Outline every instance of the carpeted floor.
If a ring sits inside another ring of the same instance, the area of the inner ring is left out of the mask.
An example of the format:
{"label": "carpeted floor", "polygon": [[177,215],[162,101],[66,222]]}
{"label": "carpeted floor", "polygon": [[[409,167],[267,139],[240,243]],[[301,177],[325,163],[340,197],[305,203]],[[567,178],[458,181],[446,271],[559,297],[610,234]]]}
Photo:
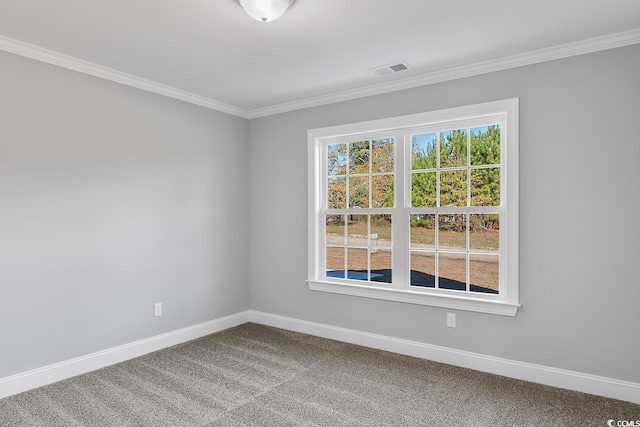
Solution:
{"label": "carpeted floor", "polygon": [[640,405],[563,390],[296,333],[249,323],[241,326],[38,389],[0,400],[0,426],[268,426],[308,425],[335,426],[606,426],[608,420],[640,420]]}

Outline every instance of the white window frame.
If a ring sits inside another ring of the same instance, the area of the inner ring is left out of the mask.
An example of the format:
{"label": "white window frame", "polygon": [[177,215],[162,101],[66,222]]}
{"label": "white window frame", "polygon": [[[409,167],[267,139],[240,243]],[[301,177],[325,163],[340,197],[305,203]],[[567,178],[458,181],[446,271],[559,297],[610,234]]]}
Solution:
{"label": "white window frame", "polygon": [[[309,130],[308,137],[308,286],[311,290],[470,311],[509,316],[515,316],[520,305],[519,299],[518,262],[519,258],[518,227],[519,184],[518,123],[519,101],[515,98],[510,99],[391,118]],[[444,290],[435,288],[418,288],[409,286],[409,228],[407,224],[409,213],[419,208],[410,208],[410,153],[406,149],[410,128],[427,129],[451,125],[453,129],[457,122],[476,122],[480,125],[485,120],[490,121],[500,117],[501,140],[500,245],[500,294],[486,294]],[[395,154],[395,207],[383,209],[392,213],[394,220],[392,224],[393,246],[393,281],[391,285],[346,279],[326,278],[324,272],[324,189],[326,178],[326,141],[338,138],[346,140],[382,134],[396,137]]]}

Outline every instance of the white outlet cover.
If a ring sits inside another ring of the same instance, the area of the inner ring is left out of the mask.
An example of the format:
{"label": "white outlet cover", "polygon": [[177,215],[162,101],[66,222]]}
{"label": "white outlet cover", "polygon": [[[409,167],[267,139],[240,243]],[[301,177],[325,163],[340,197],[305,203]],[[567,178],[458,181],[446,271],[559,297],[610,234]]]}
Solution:
{"label": "white outlet cover", "polygon": [[454,313],[447,313],[447,326],[452,328],[456,328],[456,314]]}

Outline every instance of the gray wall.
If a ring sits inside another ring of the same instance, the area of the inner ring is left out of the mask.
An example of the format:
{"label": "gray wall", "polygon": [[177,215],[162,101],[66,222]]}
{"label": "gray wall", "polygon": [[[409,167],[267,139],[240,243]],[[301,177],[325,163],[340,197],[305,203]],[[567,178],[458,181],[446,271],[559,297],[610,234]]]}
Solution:
{"label": "gray wall", "polygon": [[[640,370],[637,365],[640,343],[638,334],[640,290],[638,275],[640,234],[638,207],[640,173],[640,45],[628,47],[381,95],[252,120],[250,124],[250,305],[252,309],[290,317],[516,360],[631,381],[640,382]],[[305,283],[307,267],[307,129],[402,115],[515,97],[520,98],[520,285],[522,308],[515,318],[458,311],[458,329],[446,328],[445,309],[309,291]]]}
{"label": "gray wall", "polygon": [[[48,65],[0,52],[0,378],[245,310],[255,310],[532,363],[640,382],[636,361],[640,346],[636,325],[640,324],[638,270],[640,231],[637,212],[640,148],[640,45],[253,120],[245,120]],[[458,329],[445,328],[445,309],[308,291],[305,283],[307,254],[307,129],[440,109],[514,97],[520,97],[521,157],[521,299],[523,307],[515,318],[458,311]],[[154,302],[164,303],[164,316],[152,317]]]}
{"label": "gray wall", "polygon": [[[0,373],[2,377],[243,311],[248,309],[248,230],[248,176],[245,164],[248,153],[248,121],[228,115],[2,52],[0,52]],[[153,318],[153,303],[163,302],[164,316]]]}

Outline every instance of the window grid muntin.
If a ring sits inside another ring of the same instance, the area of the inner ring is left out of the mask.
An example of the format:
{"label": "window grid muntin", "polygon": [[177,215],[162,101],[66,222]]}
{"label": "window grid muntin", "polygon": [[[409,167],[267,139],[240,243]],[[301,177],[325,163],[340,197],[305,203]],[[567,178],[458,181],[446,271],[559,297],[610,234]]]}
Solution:
{"label": "window grid muntin", "polygon": [[[367,178],[368,184],[368,207],[372,209],[373,203],[373,178],[377,176],[390,176],[396,179],[396,157],[397,137],[393,135],[381,136],[377,133],[348,138],[326,139],[322,147],[323,167],[323,209],[328,209],[328,181],[344,178],[346,183],[345,187],[345,204],[347,208],[364,208],[351,205],[351,178]],[[373,172],[374,141],[390,141],[393,147],[393,162],[394,166],[392,171]],[[369,154],[368,163],[368,172],[351,173],[351,145],[367,141]],[[346,145],[345,153],[346,161],[344,174],[329,174],[328,160],[329,146]],[[394,206],[396,202],[395,187],[393,196]]]}
{"label": "window grid muntin", "polygon": [[[361,282],[370,282],[376,284],[390,284],[389,282],[377,281],[372,280],[372,261],[371,257],[374,252],[375,254],[372,233],[372,217],[376,215],[388,215],[391,219],[391,224],[393,224],[393,214],[389,214],[377,212],[371,213],[367,213],[359,212],[351,214],[337,214],[332,212],[328,212],[324,214],[325,221],[324,236],[325,236],[323,253],[325,277],[330,277],[326,275],[328,268],[326,262],[328,249],[333,248],[339,248],[343,250],[344,262],[343,264],[344,278],[330,276],[331,279],[348,280],[355,280]],[[349,250],[367,250],[367,276],[366,280],[356,279],[348,279],[349,271],[356,271],[349,268],[350,260]],[[366,216],[367,222],[366,245],[352,243],[349,239],[349,215]],[[342,216],[343,226],[343,231],[342,244],[327,243],[326,238],[327,234],[326,227],[330,215],[338,215]],[[391,263],[393,266],[393,228],[390,226],[390,245],[385,245],[380,247],[376,246],[376,248],[384,252],[389,252],[391,259]],[[393,269],[391,269],[391,276],[393,281]]]}
{"label": "window grid muntin", "polygon": [[[410,262],[412,252],[418,252],[433,253],[435,258],[435,284],[434,289],[439,289],[446,292],[463,292],[456,290],[439,288],[439,253],[466,253],[466,278],[465,283],[467,292],[474,294],[479,293],[469,290],[472,284],[470,280],[470,259],[471,255],[485,255],[498,256],[498,262],[501,262],[503,231],[503,227],[502,223],[504,216],[504,209],[497,207],[479,206],[477,207],[449,207],[444,210],[436,208],[411,208],[407,210],[406,219],[409,231],[408,252],[409,268],[408,266],[409,278],[411,273]],[[481,214],[497,215],[499,219],[499,245],[498,250],[492,250],[472,249],[470,246],[470,215]],[[465,214],[465,248],[448,248],[442,249],[440,242],[440,219],[441,215],[451,215],[454,214]],[[410,235],[410,219],[411,215],[428,215],[433,213],[435,217],[434,230],[435,234],[434,241],[434,248],[417,248],[412,246]],[[502,291],[502,275],[499,273],[498,282],[499,295]],[[409,279],[408,287],[412,289],[416,288]]]}
{"label": "window grid muntin", "polygon": [[[410,142],[405,136],[410,133],[415,134],[417,129],[425,129],[424,125],[420,127],[413,126],[397,128],[405,137],[404,141],[400,138],[394,138],[394,162],[396,166],[394,170],[394,213],[398,207],[398,199],[404,197],[403,204],[411,203],[411,176],[413,172],[425,172],[457,170],[467,170],[467,207],[440,207],[441,188],[440,174],[436,172],[437,182],[437,190],[436,194],[438,206],[434,208],[411,207],[412,212],[428,209],[435,209],[439,212],[450,212],[449,209],[469,209],[485,211],[481,208],[489,208],[493,214],[497,210],[503,211],[506,198],[506,169],[503,164],[506,160],[506,113],[498,113],[475,119],[465,119],[435,123],[425,128],[437,134],[436,148],[438,151],[436,156],[438,164],[437,169],[411,170],[411,163],[407,163],[407,152],[402,158],[402,163],[399,167],[400,151],[408,146],[409,160],[411,155]],[[475,127],[498,125],[500,129],[500,164],[475,165],[471,166],[470,145],[471,129]],[[470,171],[479,169],[496,167],[500,169],[500,206],[469,206],[471,197],[470,187]],[[440,167],[440,142],[441,130],[457,130],[462,128],[466,129],[467,139],[467,166]],[[376,133],[371,134],[361,134],[336,138],[329,138],[334,143],[350,143],[364,140],[364,135],[373,135],[368,137],[371,151],[373,139],[383,139]],[[502,295],[504,287],[500,286],[500,295],[468,293],[477,299],[494,299]],[[348,213],[373,213],[370,209],[356,208],[348,208],[336,211]],[[499,217],[504,218],[505,227],[500,226],[500,242],[505,240],[503,229],[506,229],[506,216],[501,213]],[[405,275],[406,279],[398,286],[411,289],[409,277]],[[436,289],[430,288],[426,291],[462,292],[446,289]],[[399,180],[405,181],[402,195],[398,192],[400,185],[398,185]],[[410,261],[410,253],[404,249],[405,254],[409,253],[409,257],[403,256],[405,267]],[[394,215],[394,223],[398,223],[398,217],[405,221],[406,215]],[[369,195],[371,204],[372,191],[371,187],[372,181],[370,177]],[[500,272],[500,282],[503,282],[504,273],[501,267]],[[404,232],[408,233],[408,224],[404,223],[403,228]],[[467,277],[468,273],[469,252],[467,250]],[[394,242],[394,253],[398,250]],[[506,245],[500,244],[501,251]],[[396,276],[394,262],[394,281]],[[436,263],[439,257],[435,254]],[[324,209],[328,214],[330,210]],[[471,213],[471,210],[463,212]],[[373,174],[362,174],[370,176]],[[370,168],[372,163],[370,158]],[[322,199],[326,201],[326,196]],[[506,291],[504,295],[506,301]]]}
{"label": "window grid muntin", "polygon": [[[323,277],[333,280],[344,281],[350,283],[362,283],[391,286],[391,283],[371,281],[371,216],[377,214],[390,216],[392,225],[396,218],[397,194],[395,184],[393,190],[393,207],[385,207],[377,208],[373,207],[373,178],[377,176],[392,176],[392,182],[397,182],[398,146],[398,135],[392,134],[368,133],[336,138],[325,138],[321,146],[322,166],[322,214],[325,219],[322,223],[321,232],[323,242],[321,252],[322,266],[321,270]],[[344,247],[344,269],[345,275],[344,279],[340,278],[328,277],[326,264],[327,248],[340,246],[326,244],[326,216],[340,214],[344,215],[345,242]],[[349,215],[367,215],[367,246],[350,246],[348,239],[348,222]],[[392,145],[393,165],[393,171],[373,172],[374,141],[383,141],[388,140]],[[348,279],[349,271],[349,249],[367,249],[367,280]],[[352,177],[368,177],[368,207],[364,208],[350,205],[350,185]],[[329,179],[344,178],[346,182],[346,208],[328,208],[328,185]],[[351,144],[367,141],[369,157],[367,173],[351,173]],[[346,148],[346,155],[345,174],[328,175],[328,154],[330,146],[344,144]],[[394,248],[393,243],[393,226],[392,229],[392,244],[390,251],[392,268],[391,273],[392,281],[399,275],[393,273]]]}
{"label": "window grid muntin", "polygon": [[[487,213],[496,214],[500,217],[499,240],[503,240],[503,229],[502,222],[506,191],[506,186],[503,163],[506,157],[505,124],[505,120],[502,115],[498,118],[470,121],[464,120],[408,129],[405,130],[405,145],[412,145],[412,137],[421,135],[434,133],[436,137],[435,147],[436,168],[413,169],[413,149],[409,150],[405,160],[407,169],[403,172],[409,176],[405,197],[405,204],[410,207],[409,215],[405,215],[405,220],[410,222],[410,215],[421,213],[436,213],[436,221],[434,225],[436,233],[435,239],[436,245],[434,250],[435,268],[435,289],[447,292],[464,292],[475,296],[477,292],[471,291],[470,272],[470,263],[471,255],[480,254],[498,254],[498,263],[502,262],[500,255],[504,246],[500,245],[498,251],[485,251],[471,250],[469,242],[469,219],[471,214],[477,213]],[[472,128],[498,126],[500,134],[500,163],[472,165],[471,150],[471,144]],[[498,168],[500,179],[500,201],[498,206],[472,206],[471,176],[472,170],[487,169]],[[465,291],[440,288],[440,252],[447,253],[465,253]],[[466,242],[464,251],[448,248],[443,250],[440,246],[440,214],[460,213],[465,215],[465,238]],[[441,160],[442,133],[455,130],[464,130],[466,134],[466,165],[442,167]],[[466,206],[442,206],[442,171],[459,171],[466,170]],[[419,173],[432,173],[436,172],[436,207],[429,207],[413,206],[412,187],[413,180],[412,175]],[[413,249],[408,241],[407,261],[405,269],[409,274],[408,286],[415,289],[410,280],[411,252],[432,252],[424,249]],[[502,267],[500,263],[498,283],[499,295],[503,293],[503,280]],[[483,209],[479,212],[477,208],[489,208]]]}
{"label": "window grid muntin", "polygon": [[[461,126],[466,122],[462,120],[457,122],[459,126],[455,127],[448,123],[448,126],[440,126],[436,125],[428,128],[409,129],[405,131],[405,143],[411,145],[412,137],[432,133],[436,135],[435,151],[436,163],[436,168],[413,169],[413,151],[409,149],[409,157],[407,162],[407,169],[411,175],[421,173],[436,173],[436,207],[441,207],[441,172],[466,170],[466,185],[467,189],[466,194],[466,206],[471,206],[471,171],[482,169],[500,169],[500,205],[503,205],[502,194],[504,178],[502,172],[504,147],[504,125],[503,120],[491,120],[487,123],[475,121],[467,125]],[[471,165],[471,130],[480,127],[490,127],[493,126],[498,126],[500,133],[500,163],[476,165]],[[441,166],[441,155],[440,148],[442,144],[441,136],[445,131],[466,130],[466,165],[462,166]],[[410,197],[405,200],[413,207],[411,203],[412,198]]]}

